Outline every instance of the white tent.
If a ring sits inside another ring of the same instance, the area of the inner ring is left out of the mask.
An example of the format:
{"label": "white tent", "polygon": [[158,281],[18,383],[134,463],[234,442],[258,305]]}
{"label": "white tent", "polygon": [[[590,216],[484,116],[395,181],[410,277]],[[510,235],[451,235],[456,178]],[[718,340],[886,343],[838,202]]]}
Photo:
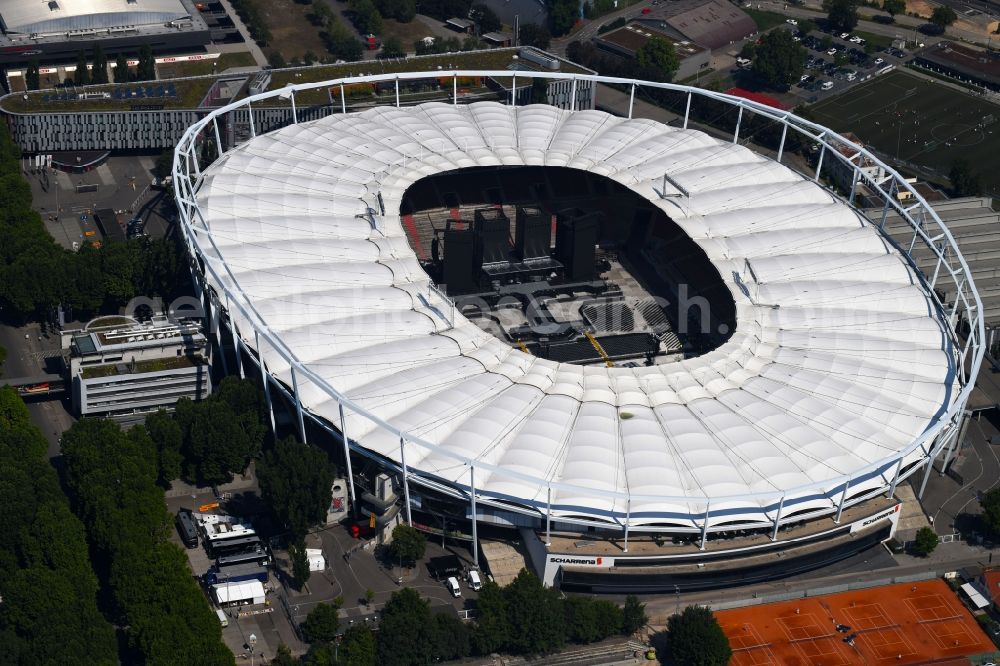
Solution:
{"label": "white tent", "polygon": [[265,600],[265,593],[263,585],[259,580],[217,584],[212,586],[212,592],[218,605],[245,604],[263,604]]}

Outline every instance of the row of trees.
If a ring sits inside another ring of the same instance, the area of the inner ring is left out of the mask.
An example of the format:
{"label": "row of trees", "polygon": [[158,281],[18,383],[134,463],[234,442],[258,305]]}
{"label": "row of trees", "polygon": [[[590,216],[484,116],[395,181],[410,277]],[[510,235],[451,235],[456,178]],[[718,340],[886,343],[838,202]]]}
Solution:
{"label": "row of trees", "polygon": [[[446,612],[435,612],[428,601],[412,588],[405,588],[394,593],[382,609],[378,633],[374,634],[366,627],[351,628],[344,635],[336,652],[332,644],[339,632],[338,603],[322,604],[313,609],[302,626],[303,634],[312,647],[300,663],[310,666],[335,663],[350,666],[407,666],[459,659],[473,655],[488,655],[495,652],[530,655],[549,654],[563,647],[566,642],[587,643],[599,641],[616,634],[630,635],[647,624],[646,608],[633,596],[628,596],[624,608],[606,600],[584,597],[561,598],[558,591],[544,587],[534,574],[524,570],[504,589],[491,582],[485,584],[478,597],[479,616],[473,624],[463,623],[448,606]],[[291,665],[295,661],[280,652],[272,664]]]}
{"label": "row of trees", "polygon": [[[98,43],[89,56],[85,51],[79,51],[73,81],[76,86],[109,83],[108,72],[108,60],[101,47]],[[131,81],[156,80],[155,59],[149,45],[144,45],[140,50],[136,72],[132,74],[128,65],[128,54],[120,53],[116,58],[113,74],[115,83],[125,83]],[[41,86],[39,69],[41,65],[36,59],[28,64],[25,75],[25,82],[27,90],[38,90]],[[92,64],[92,69],[88,70],[88,63]]]}
{"label": "row of trees", "polygon": [[47,460],[47,440],[31,422],[28,410],[14,388],[3,386],[0,390],[0,467],[3,471],[3,481],[0,485],[0,502],[4,508],[4,529],[0,531],[0,633],[6,663],[70,664],[79,662],[82,655],[86,655],[87,663],[110,666],[119,663],[113,627],[101,616],[97,605],[98,583],[91,566],[83,525],[71,511],[66,497],[60,488],[56,473]]}
{"label": "row of trees", "polygon": [[259,45],[264,46],[268,44],[272,38],[270,31],[263,17],[257,4],[258,0],[230,0],[236,12],[245,25],[251,36]]}
{"label": "row of trees", "polygon": [[[827,19],[829,27],[837,31],[850,32],[857,26],[859,19],[858,10],[859,0],[824,0],[823,6],[828,12]],[[941,5],[934,8],[927,25],[920,29],[924,32],[938,34],[943,33],[946,27],[954,23],[958,17],[953,8]],[[906,10],[905,0],[882,0],[881,8],[890,15],[888,22],[892,22],[897,14],[903,14]]]}
{"label": "row of trees", "polygon": [[165,505],[163,491],[157,484],[156,449],[145,428],[137,427],[125,432],[114,422],[102,419],[82,419],[64,433],[62,443],[66,484],[73,508],[85,526],[95,560],[98,576],[111,595],[109,607],[116,624],[125,628],[128,653],[121,660],[127,663],[233,665],[233,655],[221,641],[221,628],[194,579],[183,551],[167,539],[173,524]]}
{"label": "row of trees", "polygon": [[552,0],[549,4],[548,23],[548,27],[553,36],[560,37],[569,33],[579,18],[580,6],[577,0]]}
{"label": "row of trees", "polygon": [[185,281],[186,265],[175,240],[139,238],[120,243],[106,243],[99,249],[86,245],[76,254],[60,247],[46,231],[40,215],[33,210],[29,185],[21,173],[20,150],[12,141],[6,124],[0,123],[0,225],[4,240],[0,247],[0,307],[9,319],[44,318],[59,304],[71,306],[79,318],[104,310],[115,311],[137,295],[172,298]]}

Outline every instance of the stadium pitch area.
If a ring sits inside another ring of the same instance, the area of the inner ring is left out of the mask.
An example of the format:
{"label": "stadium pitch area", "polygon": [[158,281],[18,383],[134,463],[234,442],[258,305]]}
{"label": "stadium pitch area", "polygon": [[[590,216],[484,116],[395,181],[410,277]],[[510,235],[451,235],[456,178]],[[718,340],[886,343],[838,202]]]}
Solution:
{"label": "stadium pitch area", "polygon": [[897,157],[905,165],[909,163],[946,177],[954,160],[962,156],[980,172],[986,193],[1000,194],[1000,156],[995,149],[1000,137],[1000,106],[950,87],[923,79],[903,71],[893,71],[810,107],[815,121],[842,133],[850,130],[865,144],[883,154]]}

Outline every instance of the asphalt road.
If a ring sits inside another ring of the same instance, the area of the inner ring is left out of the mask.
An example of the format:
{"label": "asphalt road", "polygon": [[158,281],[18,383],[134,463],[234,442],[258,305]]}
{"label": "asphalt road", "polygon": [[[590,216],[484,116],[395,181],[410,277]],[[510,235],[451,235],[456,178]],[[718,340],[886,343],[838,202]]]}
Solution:
{"label": "asphalt road", "polygon": [[[6,349],[7,355],[1,374],[5,377],[28,377],[46,373],[45,358],[59,353],[59,333],[43,333],[38,324],[30,324],[23,327],[17,328],[0,324],[0,345]],[[33,421],[41,430],[49,443],[48,454],[51,459],[60,455],[59,441],[61,434],[75,422],[69,411],[70,407],[68,396],[61,400],[53,399],[29,399],[27,405]]]}

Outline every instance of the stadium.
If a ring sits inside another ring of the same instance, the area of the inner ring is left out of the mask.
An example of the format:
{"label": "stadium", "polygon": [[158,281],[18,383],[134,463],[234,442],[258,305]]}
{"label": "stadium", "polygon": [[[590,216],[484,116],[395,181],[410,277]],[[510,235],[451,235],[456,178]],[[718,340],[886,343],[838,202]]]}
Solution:
{"label": "stadium", "polygon": [[[908,182],[882,163],[889,177],[874,182],[856,164],[876,158],[826,128],[750,101],[685,86],[562,74],[534,76],[616,84],[662,91],[730,106],[737,115],[734,134],[722,139],[690,126],[687,111],[674,126],[647,119],[537,104],[460,103],[457,81],[466,76],[510,76],[510,72],[454,72],[454,103],[384,106],[302,122],[256,135],[253,108],[279,99],[295,108],[295,93],[342,82],[288,86],[216,110],[190,128],[176,150],[175,178],[184,234],[214,321],[232,339],[241,373],[252,362],[272,400],[290,403],[301,436],[322,431],[342,446],[355,506],[354,468],[373,465],[393,476],[401,491],[403,516],[447,511],[471,530],[474,557],[478,558],[478,529],[536,539],[535,567],[583,589],[622,589],[619,584],[584,579],[625,571],[653,577],[659,564],[735,560],[794,571],[792,560],[764,562],[794,551],[816,567],[816,551],[830,550],[829,560],[869,542],[857,534],[876,524],[869,541],[887,538],[898,512],[897,485],[912,476],[920,493],[934,465],[950,458],[984,351],[981,308],[971,275],[947,229]],[[514,305],[515,325],[500,326],[482,313],[513,292],[542,298],[549,316],[568,303],[565,324],[585,309],[629,322],[596,330],[597,316],[581,317],[593,355],[540,353],[548,333],[519,338],[528,308]],[[853,184],[882,193],[886,208],[912,223],[913,243],[901,248],[851,205],[821,181],[824,160],[841,160],[854,171]],[[239,112],[249,119],[252,137],[201,168],[203,145]],[[739,134],[752,115],[776,123],[781,143],[769,154]],[[819,154],[812,174],[783,154],[789,133],[814,141]],[[601,345],[624,330],[656,341],[613,357]],[[915,270],[915,251],[931,251],[940,259],[933,275]],[[353,77],[346,84],[417,79],[424,73]],[[545,252],[525,252],[530,228],[543,228]],[[688,283],[700,306],[675,311]],[[582,222],[602,200],[606,209],[597,222]],[[457,196],[464,178],[486,182]],[[475,278],[454,290],[465,264]],[[621,286],[631,280],[646,290],[634,297]],[[653,298],[665,322],[639,303]],[[457,293],[480,299],[471,310]],[[557,240],[550,254],[549,222]],[[905,207],[896,194],[911,191]]]}

